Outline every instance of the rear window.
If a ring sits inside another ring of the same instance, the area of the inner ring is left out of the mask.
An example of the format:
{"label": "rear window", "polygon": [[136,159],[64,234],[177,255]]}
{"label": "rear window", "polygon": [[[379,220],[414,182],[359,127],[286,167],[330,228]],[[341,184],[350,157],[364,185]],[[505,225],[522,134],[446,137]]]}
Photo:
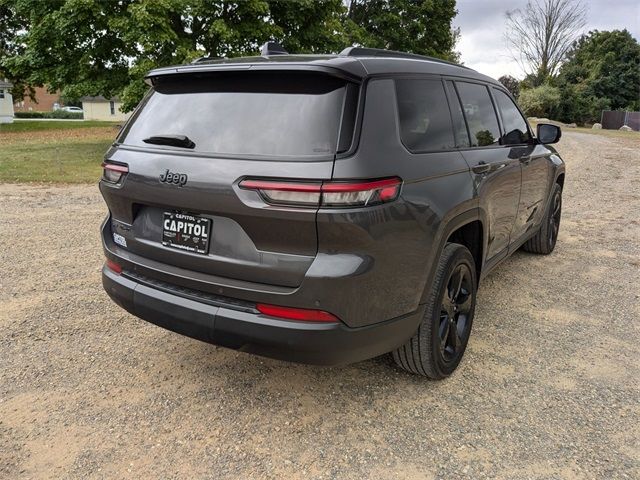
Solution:
{"label": "rear window", "polygon": [[489,146],[498,145],[500,138],[500,131],[496,114],[487,87],[483,85],[463,82],[456,82],[457,87],[460,99],[462,103],[471,139],[472,146]]}
{"label": "rear window", "polygon": [[[120,142],[129,145],[190,151],[222,155],[240,155],[284,157],[308,157],[329,156],[338,152],[338,135],[345,139],[345,131],[340,135],[340,125],[348,89],[345,81],[327,75],[290,72],[255,72],[249,73],[227,72],[207,75],[176,75],[158,79],[151,93],[120,137]],[[192,151],[173,146],[149,145],[143,141],[151,136],[178,135],[187,136],[195,145]],[[353,125],[345,125],[343,130],[353,130]],[[354,119],[353,114],[344,117]]]}
{"label": "rear window", "polygon": [[438,80],[412,79],[397,79],[396,84],[396,93],[397,97],[401,140],[408,150],[414,153],[430,151],[446,150],[455,148],[454,136],[449,109],[442,82]]}

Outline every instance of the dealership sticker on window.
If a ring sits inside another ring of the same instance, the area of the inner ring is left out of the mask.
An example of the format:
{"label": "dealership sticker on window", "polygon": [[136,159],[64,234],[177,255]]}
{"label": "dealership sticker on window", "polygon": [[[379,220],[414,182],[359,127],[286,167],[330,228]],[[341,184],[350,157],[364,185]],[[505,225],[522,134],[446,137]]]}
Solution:
{"label": "dealership sticker on window", "polygon": [[121,235],[114,232],[113,235],[113,239],[115,243],[124,247],[127,247],[127,243],[125,237]]}

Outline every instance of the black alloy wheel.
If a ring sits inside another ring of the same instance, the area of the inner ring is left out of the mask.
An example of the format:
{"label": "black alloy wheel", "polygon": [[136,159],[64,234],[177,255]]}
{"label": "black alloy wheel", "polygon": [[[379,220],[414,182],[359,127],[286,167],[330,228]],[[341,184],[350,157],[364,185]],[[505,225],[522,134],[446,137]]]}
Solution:
{"label": "black alloy wheel", "polygon": [[472,305],[472,277],[469,267],[465,264],[460,264],[451,272],[440,308],[440,324],[438,329],[440,341],[440,350],[444,360],[448,363],[457,360],[461,355],[468,340],[470,329],[469,317]]}
{"label": "black alloy wheel", "polygon": [[552,250],[554,249],[557,239],[559,231],[561,216],[562,199],[560,190],[556,190],[553,197],[549,219],[548,235],[549,249]]}
{"label": "black alloy wheel", "polygon": [[447,243],[441,255],[433,281],[428,292],[422,320],[417,332],[407,342],[392,353],[395,362],[406,371],[433,379],[442,379],[452,374],[462,360],[471,332],[475,308],[477,283],[475,260],[467,247],[456,243]]}
{"label": "black alloy wheel", "polygon": [[562,186],[556,182],[551,192],[549,202],[545,216],[542,220],[540,228],[536,231],[534,236],[525,242],[522,247],[525,251],[533,253],[546,255],[552,253],[555,248],[558,237],[561,219],[562,201]]}

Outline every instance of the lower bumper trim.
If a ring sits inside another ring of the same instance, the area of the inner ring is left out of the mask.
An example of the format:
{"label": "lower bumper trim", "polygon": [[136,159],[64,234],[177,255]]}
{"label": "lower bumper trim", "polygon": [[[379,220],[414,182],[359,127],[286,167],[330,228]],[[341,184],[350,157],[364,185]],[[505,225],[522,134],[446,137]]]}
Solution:
{"label": "lower bumper trim", "polygon": [[104,268],[102,276],[104,289],[115,302],[137,317],[177,333],[210,343],[242,351],[278,359],[310,364],[327,365],[347,364],[371,358],[388,352],[400,346],[414,334],[423,316],[424,307],[405,316],[363,327],[351,328],[340,322],[332,323],[322,323],[281,320],[256,313],[213,305],[169,293],[134,281]]}

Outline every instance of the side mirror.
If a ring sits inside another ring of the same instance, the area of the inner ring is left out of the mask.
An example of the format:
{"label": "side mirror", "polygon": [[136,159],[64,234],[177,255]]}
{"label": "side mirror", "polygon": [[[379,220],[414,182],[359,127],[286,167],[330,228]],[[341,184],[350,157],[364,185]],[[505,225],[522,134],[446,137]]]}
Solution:
{"label": "side mirror", "polygon": [[546,124],[542,123],[537,125],[537,137],[539,142],[543,144],[551,144],[556,143],[560,140],[561,136],[561,130],[558,126],[550,124]]}

